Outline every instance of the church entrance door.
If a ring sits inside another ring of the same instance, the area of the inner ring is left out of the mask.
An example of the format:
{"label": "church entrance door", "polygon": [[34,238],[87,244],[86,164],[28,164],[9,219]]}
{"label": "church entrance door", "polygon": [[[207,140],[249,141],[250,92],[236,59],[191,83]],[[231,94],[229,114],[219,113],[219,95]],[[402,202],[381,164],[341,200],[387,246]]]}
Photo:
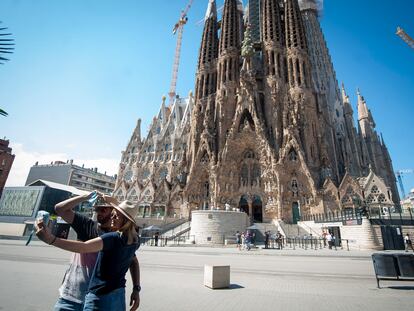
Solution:
{"label": "church entrance door", "polygon": [[253,201],[252,203],[253,221],[256,222],[263,222],[263,217],[262,202],[260,197],[256,196],[255,196]]}
{"label": "church entrance door", "polygon": [[249,207],[247,199],[243,196],[242,196],[239,203],[239,208],[241,212],[245,212],[248,216],[249,214]]}
{"label": "church entrance door", "polygon": [[293,224],[297,224],[298,221],[300,221],[300,214],[299,203],[297,202],[293,202],[292,207],[292,222]]}

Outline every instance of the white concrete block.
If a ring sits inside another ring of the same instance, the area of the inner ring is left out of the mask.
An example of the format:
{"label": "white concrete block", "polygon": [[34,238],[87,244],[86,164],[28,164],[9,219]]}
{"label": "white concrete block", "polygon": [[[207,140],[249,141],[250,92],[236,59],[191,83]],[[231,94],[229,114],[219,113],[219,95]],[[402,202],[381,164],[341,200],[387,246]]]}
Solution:
{"label": "white concrete block", "polygon": [[208,287],[212,289],[228,288],[230,285],[230,266],[219,266],[205,265],[204,270],[204,286]]}

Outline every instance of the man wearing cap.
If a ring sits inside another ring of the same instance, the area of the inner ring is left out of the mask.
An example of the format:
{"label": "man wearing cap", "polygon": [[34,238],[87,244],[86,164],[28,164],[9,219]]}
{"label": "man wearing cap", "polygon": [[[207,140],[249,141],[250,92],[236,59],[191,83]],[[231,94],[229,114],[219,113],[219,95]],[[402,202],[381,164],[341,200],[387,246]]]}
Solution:
{"label": "man wearing cap", "polygon": [[[98,198],[94,206],[94,211],[97,217],[97,222],[73,210],[79,204],[90,199],[95,194],[93,192],[89,194],[72,198],[59,203],[55,207],[56,214],[68,223],[77,234],[78,241],[86,241],[98,237],[105,233],[110,231],[111,221],[112,204],[118,204],[117,199],[98,193]],[[97,258],[97,253],[73,253],[71,263],[65,275],[61,286],[59,290],[59,298],[54,308],[54,311],[79,311],[83,310],[84,299],[88,291],[90,280]],[[130,298],[130,302],[131,310],[137,310],[139,306],[140,300],[139,294],[140,290],[140,270],[137,258],[135,255],[130,266],[130,271],[133,284],[133,291]]]}

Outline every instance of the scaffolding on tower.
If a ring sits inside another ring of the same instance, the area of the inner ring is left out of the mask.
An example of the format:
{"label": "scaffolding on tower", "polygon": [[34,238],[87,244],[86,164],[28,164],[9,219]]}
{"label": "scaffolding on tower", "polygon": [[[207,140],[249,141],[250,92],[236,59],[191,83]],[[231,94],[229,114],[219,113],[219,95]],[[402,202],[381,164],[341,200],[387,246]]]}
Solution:
{"label": "scaffolding on tower", "polygon": [[177,40],[175,54],[174,62],[173,66],[171,83],[169,93],[168,92],[169,98],[169,105],[173,105],[172,104],[176,96],[176,88],[180,61],[182,41],[183,35],[183,30],[188,20],[187,14],[192,5],[193,1],[194,0],[190,0],[185,9],[181,13],[180,17],[178,21],[175,25],[173,29],[173,35],[177,34]]}

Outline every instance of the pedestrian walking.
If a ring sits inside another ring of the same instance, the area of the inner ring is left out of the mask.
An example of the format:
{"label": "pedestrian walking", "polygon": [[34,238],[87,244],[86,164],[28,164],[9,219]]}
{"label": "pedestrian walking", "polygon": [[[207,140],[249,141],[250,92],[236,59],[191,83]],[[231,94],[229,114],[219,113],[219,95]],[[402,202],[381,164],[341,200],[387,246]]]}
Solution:
{"label": "pedestrian walking", "polygon": [[326,231],[323,231],[322,236],[324,248],[325,247],[327,246],[327,235]]}
{"label": "pedestrian walking", "polygon": [[241,235],[239,231],[237,231],[235,236],[236,238],[236,244],[238,249],[241,250]]}
{"label": "pedestrian walking", "polygon": [[281,231],[277,231],[276,237],[276,241],[278,249],[280,249],[280,251],[283,247],[283,235],[279,232]]}
{"label": "pedestrian walking", "polygon": [[408,249],[411,248],[411,251],[412,249],[414,253],[414,247],[413,249],[412,241],[409,234],[407,233],[404,238],[405,244],[405,251],[408,252]]}
{"label": "pedestrian walking", "polygon": [[244,231],[241,235],[241,249],[245,249],[245,237],[246,239],[245,235]]}
{"label": "pedestrian walking", "polygon": [[251,233],[251,244],[254,246],[252,247],[256,247],[256,235],[254,231]]}
{"label": "pedestrian walking", "polygon": [[249,231],[247,231],[245,235],[245,248],[248,252],[251,248],[251,245],[250,247],[251,241],[251,235]]}
{"label": "pedestrian walking", "polygon": [[[124,201],[118,205],[111,202],[113,209],[111,213],[111,231],[91,240],[85,242],[81,241],[69,241],[58,238],[51,233],[49,228],[44,224],[42,220],[36,222],[36,235],[43,241],[48,244],[71,252],[83,254],[99,252],[96,261],[95,267],[91,276],[88,291],[85,297],[83,311],[90,311],[94,310],[107,311],[113,310],[122,311],[126,311],[125,296],[125,276],[135,256],[135,253],[139,246],[139,239],[136,230],[136,224],[134,219],[138,211],[138,207],[128,201]],[[138,284],[135,289],[139,292],[141,287]]]}
{"label": "pedestrian walking", "polygon": [[265,233],[265,249],[268,249],[269,247],[269,243],[270,233],[271,232],[267,231]]}
{"label": "pedestrian walking", "polygon": [[337,249],[337,243],[335,235],[332,233],[331,237],[332,235],[332,245],[335,249],[336,251]]}
{"label": "pedestrian walking", "polygon": [[332,244],[333,246],[332,241],[332,236],[330,232],[328,232],[326,236],[326,241],[327,239],[329,249],[332,249]]}
{"label": "pedestrian walking", "polygon": [[154,236],[155,246],[158,246],[159,234],[159,232],[156,232]]}
{"label": "pedestrian walking", "polygon": [[[113,208],[111,203],[116,204],[117,200],[109,196],[104,195],[98,192],[92,192],[85,195],[75,197],[58,203],[55,207],[56,214],[69,224],[76,233],[78,241],[87,241],[98,237],[103,234],[111,231],[111,214]],[[59,290],[59,297],[53,309],[55,311],[79,311],[83,310],[85,298],[98,255],[98,252],[92,253],[76,253],[72,256],[70,265],[66,272]],[[135,256],[130,265],[130,272],[134,290],[131,294],[130,300],[131,310],[137,310],[140,300],[139,292],[140,284],[140,273],[139,262]],[[87,201],[96,194],[97,199],[94,204],[93,208],[96,215],[96,221],[84,215],[74,211],[74,208],[83,202]]]}

